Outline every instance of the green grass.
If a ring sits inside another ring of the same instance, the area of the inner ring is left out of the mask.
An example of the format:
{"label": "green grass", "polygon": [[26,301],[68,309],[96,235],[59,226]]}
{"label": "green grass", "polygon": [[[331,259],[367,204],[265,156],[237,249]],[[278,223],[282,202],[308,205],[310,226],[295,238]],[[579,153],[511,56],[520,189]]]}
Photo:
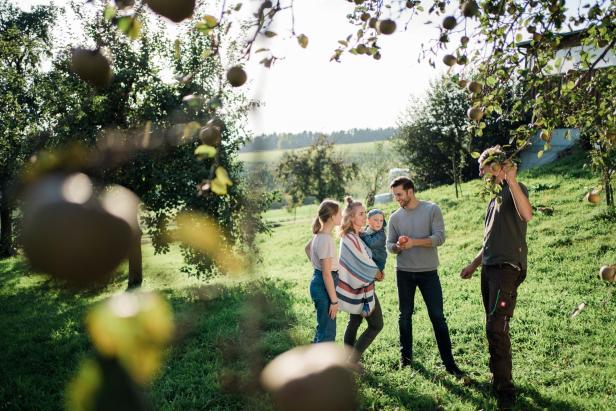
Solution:
{"label": "green grass", "polygon": [[[391,148],[391,142],[387,141],[376,141],[374,142],[370,142],[346,144],[335,144],[335,152],[343,156],[350,161],[352,161],[358,158],[363,154],[368,153],[376,143],[383,142],[385,148]],[[278,162],[285,152],[294,151],[289,149],[282,149],[280,150],[273,150],[253,152],[243,152],[239,154],[239,160],[248,163],[268,163],[270,164]]]}
{"label": "green grass", "polygon": [[[527,278],[520,288],[515,317],[511,324],[515,380],[520,392],[518,409],[583,410],[610,410],[616,402],[616,332],[616,300],[613,294],[614,287],[597,280],[599,265],[616,262],[616,215],[581,201],[585,190],[597,181],[582,167],[583,157],[579,152],[553,165],[522,173],[520,179],[529,187],[532,204],[554,207],[553,216],[536,213],[529,227],[529,269]],[[173,346],[161,374],[149,392],[156,409],[257,409],[272,409],[270,398],[255,386],[254,372],[276,355],[296,345],[309,343],[313,335],[315,320],[308,289],[312,268],[302,253],[317,206],[299,208],[295,216],[283,210],[271,210],[267,216],[274,226],[272,235],[259,237],[262,261],[251,278],[224,278],[216,281],[225,290],[220,297],[208,301],[199,297],[200,283],[179,272],[180,260],[177,251],[165,256],[154,256],[150,247],[145,246],[145,288],[162,291],[172,304],[184,336]],[[397,301],[393,258],[388,261],[385,281],[377,286],[386,327],[364,355],[365,375],[359,379],[362,409],[434,409],[461,410],[494,409],[495,401],[490,393],[487,349],[478,278],[462,282],[457,273],[476,253],[481,244],[485,203],[478,198],[479,181],[463,184],[463,196],[456,200],[453,187],[442,187],[417,194],[421,198],[437,202],[443,210],[448,241],[439,249],[446,313],[457,361],[473,377],[474,383],[465,386],[447,375],[442,367],[423,300],[418,292],[414,320],[414,353],[417,364],[413,369],[396,370],[398,352]],[[3,308],[0,318],[0,409],[60,409],[65,384],[75,372],[80,359],[92,352],[82,324],[82,315],[90,304],[124,289],[126,267],[120,268],[115,282],[101,292],[73,295],[57,289],[42,276],[31,274],[19,258],[0,261],[0,303]],[[577,318],[570,318],[571,311],[582,301],[588,306]],[[347,315],[343,313],[338,318],[338,342],[342,337]],[[388,213],[396,208],[395,203],[384,206]]]}

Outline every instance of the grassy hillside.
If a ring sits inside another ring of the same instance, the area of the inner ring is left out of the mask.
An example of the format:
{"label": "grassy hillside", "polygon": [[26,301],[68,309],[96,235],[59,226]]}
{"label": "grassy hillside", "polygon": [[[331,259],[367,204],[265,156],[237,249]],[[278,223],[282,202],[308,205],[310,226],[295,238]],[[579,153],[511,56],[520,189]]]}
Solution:
{"label": "grassy hillside", "polygon": [[[520,287],[515,319],[511,323],[514,358],[514,377],[520,389],[519,410],[610,410],[616,402],[616,332],[616,302],[613,285],[604,284],[596,278],[599,265],[616,262],[616,213],[580,201],[586,189],[596,182],[582,166],[582,154],[576,154],[546,168],[524,172],[519,179],[529,187],[532,204],[554,207],[553,216],[536,213],[528,232],[530,253],[528,278]],[[250,277],[218,279],[226,292],[210,301],[199,296],[199,283],[180,274],[178,253],[155,257],[148,246],[145,252],[145,288],[160,290],[169,298],[181,323],[190,325],[184,337],[171,349],[164,370],[152,388],[151,397],[156,409],[272,409],[267,395],[255,388],[249,369],[254,366],[247,355],[259,350],[266,360],[298,344],[307,344],[313,336],[315,321],[308,290],[312,270],[303,253],[303,246],[310,236],[309,226],[317,207],[301,207],[294,215],[278,209],[267,214],[274,226],[272,235],[259,237],[262,261]],[[457,273],[480,249],[485,203],[478,198],[479,181],[463,184],[463,197],[455,199],[453,187],[442,187],[417,194],[421,198],[437,202],[443,210],[448,240],[439,250],[441,261],[440,275],[444,292],[446,313],[459,366],[471,374],[473,381],[466,386],[447,375],[442,368],[422,297],[417,293],[414,320],[414,350],[416,367],[397,371],[398,352],[397,301],[393,258],[388,261],[385,281],[376,287],[383,309],[385,328],[364,356],[366,374],[359,379],[362,409],[433,409],[461,410],[494,409],[495,403],[489,392],[489,373],[478,277],[462,282]],[[121,269],[117,281],[101,293],[73,295],[57,290],[42,277],[29,273],[19,258],[0,261],[0,303],[4,309],[0,317],[0,363],[0,409],[59,409],[64,385],[75,370],[79,359],[91,351],[81,323],[84,310],[93,302],[124,289],[125,268]],[[252,345],[249,336],[251,314],[267,302],[268,312],[259,318],[261,343]],[[347,314],[338,316],[338,342],[342,339]],[[571,311],[582,301],[588,306],[578,317],[570,318]],[[384,207],[388,213],[396,208],[395,203]],[[254,297],[261,292],[265,300]]]}
{"label": "grassy hillside", "polygon": [[[391,146],[391,142],[386,140],[382,141],[348,144],[335,144],[335,151],[350,161],[354,161],[363,154],[369,152],[376,143],[383,143],[386,148]],[[247,152],[239,153],[239,159],[244,162],[249,163],[261,162],[270,164],[278,162],[284,153],[291,150],[269,150],[271,151]]]}

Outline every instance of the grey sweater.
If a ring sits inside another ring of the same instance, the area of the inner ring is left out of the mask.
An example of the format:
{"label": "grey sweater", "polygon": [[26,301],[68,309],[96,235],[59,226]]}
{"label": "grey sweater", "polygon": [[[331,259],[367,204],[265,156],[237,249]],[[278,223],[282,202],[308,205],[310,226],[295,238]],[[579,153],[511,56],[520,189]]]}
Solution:
{"label": "grey sweater", "polygon": [[413,238],[430,238],[432,242],[432,247],[413,247],[398,254],[396,261],[396,269],[411,272],[420,272],[437,270],[439,263],[437,248],[445,242],[445,233],[444,222],[440,208],[434,203],[420,200],[418,206],[414,209],[400,208],[391,215],[388,225],[387,248],[391,253],[399,237],[403,235]]}

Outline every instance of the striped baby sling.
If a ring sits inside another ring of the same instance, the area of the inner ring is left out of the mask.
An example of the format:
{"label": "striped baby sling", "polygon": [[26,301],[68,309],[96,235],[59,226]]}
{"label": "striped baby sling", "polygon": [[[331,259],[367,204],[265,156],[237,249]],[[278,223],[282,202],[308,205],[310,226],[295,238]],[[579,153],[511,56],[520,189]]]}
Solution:
{"label": "striped baby sling", "polygon": [[374,309],[375,303],[374,293],[375,289],[374,282],[379,269],[370,256],[363,242],[357,234],[349,233],[342,237],[340,244],[339,277],[339,281],[336,287],[336,293],[338,298],[340,310],[353,314],[358,314],[366,317],[370,315]]}

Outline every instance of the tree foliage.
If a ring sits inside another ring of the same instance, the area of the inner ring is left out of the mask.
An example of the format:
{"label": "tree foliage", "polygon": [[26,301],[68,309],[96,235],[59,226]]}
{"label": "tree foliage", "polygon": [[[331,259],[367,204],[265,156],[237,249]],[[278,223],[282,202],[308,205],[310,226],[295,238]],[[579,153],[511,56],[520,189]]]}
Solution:
{"label": "tree foliage", "polygon": [[[268,193],[254,193],[240,181],[242,166],[234,157],[246,136],[242,126],[248,104],[242,95],[220,80],[225,75],[219,59],[203,57],[212,50],[212,38],[191,30],[179,35],[174,41],[167,38],[159,25],[145,22],[139,26],[139,36],[133,40],[114,28],[104,11],[77,5],[74,10],[86,29],[81,43],[105,45],[105,55],[112,56],[113,79],[107,86],[95,90],[76,76],[71,67],[71,55],[65,48],[51,57],[51,70],[43,74],[36,63],[31,69],[45,81],[44,98],[37,107],[39,114],[24,112],[22,128],[32,133],[34,126],[46,131],[46,147],[57,147],[54,153],[39,155],[31,167],[36,172],[43,173],[57,170],[85,171],[103,184],[122,184],[134,191],[143,202],[142,220],[157,252],[167,252],[172,237],[168,228],[178,214],[187,211],[199,211],[216,219],[226,240],[220,247],[251,248],[256,234],[267,229],[260,216],[270,201]],[[217,272],[209,258],[188,244],[182,247],[187,264],[183,269],[192,274],[209,276]],[[32,149],[19,157],[12,153],[5,157],[16,163],[10,181],[15,181],[21,166],[36,150]],[[210,124],[216,124],[220,141],[205,141],[215,146],[206,146],[200,137]],[[36,140],[27,135],[15,134],[33,146]],[[174,80],[163,78],[160,72],[170,69]],[[33,77],[22,71],[18,76],[26,81]],[[88,149],[76,149],[70,144],[78,144]],[[12,143],[7,137],[2,143]]]}
{"label": "tree foliage", "polygon": [[367,188],[366,203],[367,208],[374,206],[375,197],[384,180],[386,179],[388,170],[392,167],[392,152],[385,146],[383,141],[375,144],[371,152],[364,154],[358,161],[359,176]]}
{"label": "tree foliage", "polygon": [[466,116],[469,105],[464,91],[460,89],[455,78],[444,77],[432,83],[423,98],[413,100],[400,120],[399,128],[394,140],[395,148],[403,160],[408,163],[416,182],[422,187],[454,183],[457,194],[459,184],[464,180],[478,176],[476,164],[472,157],[472,152],[494,144],[507,144],[509,137],[506,124],[502,124],[494,118],[489,118],[482,122],[483,138],[472,140],[467,130],[470,123]]}
{"label": "tree foliage", "polygon": [[0,224],[0,258],[13,254],[13,212],[14,204],[12,200],[17,175],[29,157],[45,144],[42,132],[45,124],[49,119],[45,107],[45,99],[50,89],[48,81],[38,68],[42,59],[50,56],[51,40],[50,32],[56,13],[53,7],[36,7],[30,12],[23,12],[11,4],[3,2],[0,6],[0,211],[1,215]]}
{"label": "tree foliage", "polygon": [[334,144],[328,141],[326,136],[322,135],[307,149],[288,152],[284,154],[276,170],[276,174],[286,193],[289,197],[289,207],[293,208],[301,204],[306,197],[310,196],[314,197],[320,202],[326,198],[341,199],[345,194],[345,188],[347,184],[357,173],[358,169],[355,163],[348,164],[334,153]]}

